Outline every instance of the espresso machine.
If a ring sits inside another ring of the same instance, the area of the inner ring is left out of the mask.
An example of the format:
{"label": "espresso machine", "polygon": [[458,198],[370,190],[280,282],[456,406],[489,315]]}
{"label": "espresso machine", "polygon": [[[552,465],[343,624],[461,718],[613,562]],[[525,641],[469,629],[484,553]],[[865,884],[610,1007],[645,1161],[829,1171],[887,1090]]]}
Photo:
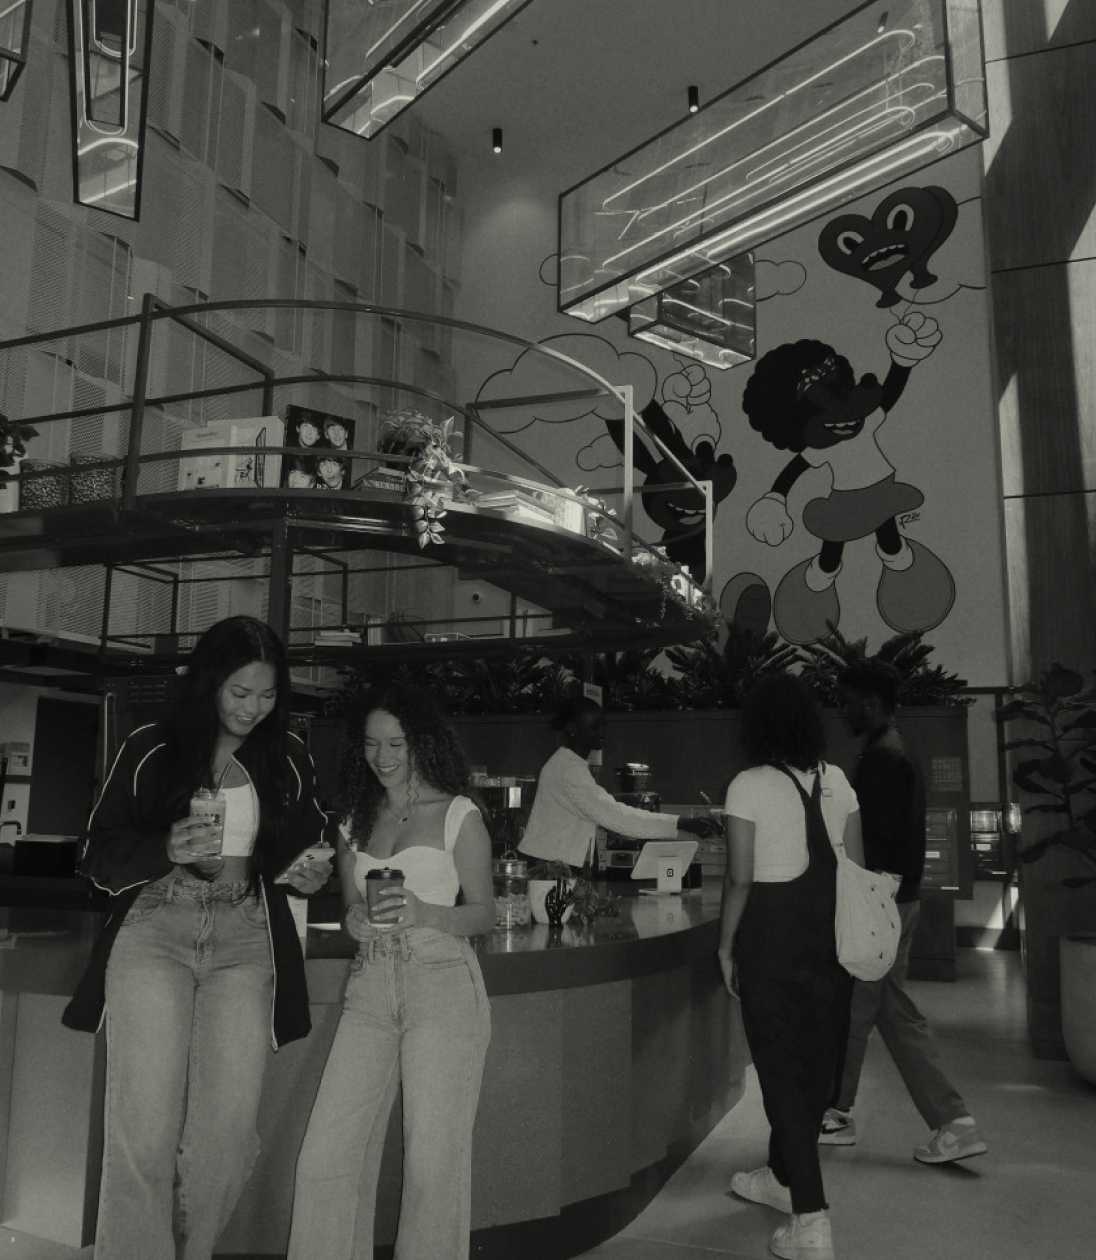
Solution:
{"label": "espresso machine", "polygon": [[492,842],[492,851],[497,856],[517,848],[523,835],[532,805],[537,782],[534,776],[494,776],[486,774],[475,774],[472,783],[472,794],[481,806]]}
{"label": "espresso machine", "polygon": [[[645,841],[598,828],[598,853],[600,870],[606,878],[629,878]],[[615,799],[630,806],[655,812],[661,812],[661,798],[659,793],[650,789],[651,768],[647,763],[629,762],[615,770],[618,790],[614,794]]]}

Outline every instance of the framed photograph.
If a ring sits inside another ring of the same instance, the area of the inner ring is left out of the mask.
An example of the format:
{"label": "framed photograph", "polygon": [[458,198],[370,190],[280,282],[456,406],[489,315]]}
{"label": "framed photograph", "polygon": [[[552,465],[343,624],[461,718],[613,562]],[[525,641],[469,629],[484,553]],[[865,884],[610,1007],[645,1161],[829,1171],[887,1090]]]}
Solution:
{"label": "framed photograph", "polygon": [[289,488],[311,488],[335,490],[349,488],[351,480],[351,458],[345,453],[354,446],[354,420],[290,403],[286,409],[285,432],[285,446],[305,448],[306,453],[285,456],[282,470],[282,485]]}

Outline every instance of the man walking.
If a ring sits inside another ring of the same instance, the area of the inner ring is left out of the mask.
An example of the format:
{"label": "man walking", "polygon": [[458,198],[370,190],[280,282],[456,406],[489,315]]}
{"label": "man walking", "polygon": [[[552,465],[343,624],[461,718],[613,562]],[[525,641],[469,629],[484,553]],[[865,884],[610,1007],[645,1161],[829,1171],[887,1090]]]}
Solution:
{"label": "man walking", "polygon": [[844,1067],[834,1103],[823,1119],[819,1142],[831,1145],[854,1145],[857,1136],[852,1113],[870,1032],[877,1027],[921,1116],[932,1131],[927,1141],[914,1149],[914,1158],[926,1164],[946,1163],[985,1153],[987,1148],[964,1101],[942,1070],[937,1046],[923,1015],[904,989],[911,944],[919,913],[919,890],[925,855],[925,796],[919,768],[908,755],[894,723],[898,681],[897,672],[883,662],[867,661],[849,666],[840,677],[846,719],[853,733],[865,740],[852,780],[860,805],[866,867],[893,873],[902,880],[896,896],[901,922],[901,937],[894,966],[882,980],[855,983]]}

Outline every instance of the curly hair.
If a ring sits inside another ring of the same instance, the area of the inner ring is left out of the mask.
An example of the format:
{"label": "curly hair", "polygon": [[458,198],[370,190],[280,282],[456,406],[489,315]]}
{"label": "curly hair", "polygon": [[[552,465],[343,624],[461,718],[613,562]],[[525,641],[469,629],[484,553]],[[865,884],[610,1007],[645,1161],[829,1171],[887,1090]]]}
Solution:
{"label": "curly hair", "polygon": [[758,681],[747,694],[743,703],[741,723],[741,741],[750,765],[786,764],[806,772],[819,764],[825,751],[825,740],[821,713],[817,701],[805,682],[792,674],[773,674]]}
{"label": "curly hair", "polygon": [[349,746],[343,766],[339,805],[346,817],[355,843],[369,835],[386,791],[365,760],[365,725],[371,713],[383,710],[397,719],[406,737],[412,767],[419,777],[436,790],[452,795],[468,794],[470,787],[470,771],[468,761],[445,711],[430,692],[401,683],[389,683],[367,695],[350,719],[348,732]]}
{"label": "curly hair", "polygon": [[856,380],[850,363],[830,346],[816,340],[804,339],[776,347],[759,360],[745,387],[742,405],[752,427],[777,449],[800,453],[806,446],[803,434],[806,423],[815,413],[815,406],[801,393],[800,386],[805,370],[821,365],[828,358],[835,359],[839,388],[851,388]]}

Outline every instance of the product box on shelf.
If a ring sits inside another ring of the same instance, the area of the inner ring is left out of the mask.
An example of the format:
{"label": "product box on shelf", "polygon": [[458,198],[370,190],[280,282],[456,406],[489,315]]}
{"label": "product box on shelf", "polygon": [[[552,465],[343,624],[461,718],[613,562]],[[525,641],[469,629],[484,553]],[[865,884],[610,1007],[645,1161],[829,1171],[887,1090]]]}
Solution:
{"label": "product box on shelf", "polygon": [[[250,418],[215,421],[198,429],[188,430],[181,435],[177,489],[182,490],[209,488],[277,487],[280,482],[282,457],[278,454],[266,455],[262,448],[284,446],[284,423],[278,415]],[[235,447],[239,452],[205,453],[220,447]]]}

